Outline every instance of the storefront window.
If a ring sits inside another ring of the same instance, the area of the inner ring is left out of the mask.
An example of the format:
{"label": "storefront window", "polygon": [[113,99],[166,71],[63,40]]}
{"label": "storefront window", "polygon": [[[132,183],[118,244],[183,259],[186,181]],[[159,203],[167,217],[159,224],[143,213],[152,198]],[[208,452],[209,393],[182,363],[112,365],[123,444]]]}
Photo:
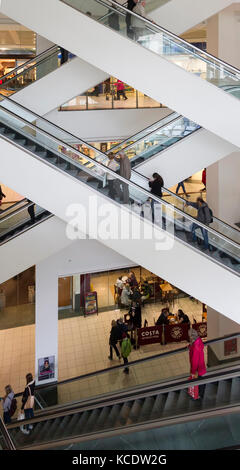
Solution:
{"label": "storefront window", "polygon": [[32,267],[17,275],[0,285],[0,329],[6,329],[33,324],[35,321],[35,267]]}
{"label": "storefront window", "polygon": [[130,86],[111,76],[110,78],[96,86],[91,88],[81,95],[71,100],[60,107],[60,111],[87,110],[120,109],[128,109],[162,107],[163,105],[133,88]]}

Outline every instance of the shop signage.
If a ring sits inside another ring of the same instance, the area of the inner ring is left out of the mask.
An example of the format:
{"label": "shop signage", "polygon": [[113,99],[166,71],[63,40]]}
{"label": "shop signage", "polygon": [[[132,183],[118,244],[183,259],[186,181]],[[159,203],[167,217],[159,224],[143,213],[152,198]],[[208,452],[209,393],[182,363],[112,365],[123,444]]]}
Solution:
{"label": "shop signage", "polygon": [[148,344],[161,343],[162,339],[162,331],[163,329],[161,325],[157,325],[155,326],[143,328],[138,329],[138,345],[144,345]]}
{"label": "shop signage", "polygon": [[97,296],[97,292],[89,292],[84,294],[84,303],[85,309],[84,307],[85,315],[86,315],[98,313],[98,307]]}
{"label": "shop signage", "polygon": [[188,331],[190,327],[188,323],[182,323],[184,324],[179,324],[165,325],[164,331],[165,339],[165,343],[178,342],[185,341],[189,341]]}
{"label": "shop signage", "polygon": [[237,338],[233,338],[235,339],[229,339],[231,340],[224,341],[224,355],[227,356],[235,354],[238,352],[237,343]]}
{"label": "shop signage", "polygon": [[55,378],[55,356],[49,356],[47,357],[46,357],[38,359],[38,381],[42,381]]}
{"label": "shop signage", "polygon": [[196,330],[201,338],[203,338],[207,337],[207,323],[205,322],[201,322],[203,323],[197,323],[192,325],[192,328]]}

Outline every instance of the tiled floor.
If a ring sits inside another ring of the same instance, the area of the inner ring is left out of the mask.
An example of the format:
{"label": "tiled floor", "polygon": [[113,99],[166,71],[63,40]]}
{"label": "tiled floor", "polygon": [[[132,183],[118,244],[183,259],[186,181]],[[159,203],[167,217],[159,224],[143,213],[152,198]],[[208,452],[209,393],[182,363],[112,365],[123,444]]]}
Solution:
{"label": "tiled floor", "polygon": [[[114,310],[87,317],[76,317],[59,321],[59,380],[81,375],[98,370],[112,367],[120,363],[115,356],[113,361],[108,361],[109,347],[108,342],[112,319],[117,319],[121,314],[119,310]],[[81,380],[69,386],[65,385],[59,388],[59,402],[78,399],[99,393],[103,393],[143,383],[188,373],[188,355],[185,353],[180,355],[158,360],[139,366],[133,366],[128,377],[121,370],[105,373],[97,378]],[[35,325],[23,326],[0,331],[0,395],[3,395],[5,385],[11,384],[15,392],[19,392],[23,390],[25,383],[25,373],[34,371],[35,333]],[[179,344],[162,346],[158,344],[145,346],[131,353],[131,361],[187,345],[184,343]],[[195,318],[201,322],[202,304],[194,302],[187,298],[178,300],[172,312],[176,312],[178,308],[182,308],[189,316],[191,321]],[[152,304],[144,306],[142,318],[147,318],[149,326],[153,324],[153,318],[157,319],[163,304]]]}

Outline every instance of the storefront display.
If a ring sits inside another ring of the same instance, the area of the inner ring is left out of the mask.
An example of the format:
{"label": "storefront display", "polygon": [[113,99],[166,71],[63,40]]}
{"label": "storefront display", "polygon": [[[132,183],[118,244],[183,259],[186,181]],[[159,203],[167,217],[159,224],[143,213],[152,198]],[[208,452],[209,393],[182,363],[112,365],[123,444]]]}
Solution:
{"label": "storefront display", "polygon": [[84,313],[86,315],[98,313],[98,307],[97,296],[97,292],[89,292],[84,295],[85,300],[84,304],[85,308]]}

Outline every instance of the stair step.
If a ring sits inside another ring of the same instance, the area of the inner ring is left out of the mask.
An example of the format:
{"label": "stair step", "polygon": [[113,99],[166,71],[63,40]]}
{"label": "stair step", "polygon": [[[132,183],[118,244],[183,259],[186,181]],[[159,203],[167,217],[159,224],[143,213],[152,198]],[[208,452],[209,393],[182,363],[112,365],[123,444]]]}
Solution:
{"label": "stair step", "polygon": [[215,383],[209,383],[205,385],[204,396],[202,400],[202,406],[203,408],[207,407],[207,408],[215,405],[216,403],[217,391],[218,387],[218,383],[217,382]]}
{"label": "stair step", "polygon": [[125,425],[132,407],[134,402],[132,401],[124,403],[121,407],[121,409],[116,421],[115,425],[116,427]]}
{"label": "stair step", "polygon": [[240,401],[240,380],[237,376],[236,378],[233,378],[232,381],[231,389],[230,400],[231,403],[238,401]]}
{"label": "stair step", "polygon": [[90,414],[90,416],[86,423],[85,424],[83,429],[82,427],[82,432],[83,434],[91,432],[93,430],[100,415],[100,409],[94,409]]}
{"label": "stair step", "polygon": [[167,394],[164,394],[162,393],[157,396],[156,396],[154,404],[150,415],[150,419],[153,419],[161,417],[167,397]]}
{"label": "stair step", "polygon": [[46,158],[47,156],[47,151],[45,150],[35,150],[35,154],[41,157],[42,158]]}
{"label": "stair step", "polygon": [[64,163],[57,163],[57,167],[61,169],[62,170],[66,170],[68,166],[68,164],[63,162]]}
{"label": "stair step", "polygon": [[229,403],[231,394],[231,391],[232,381],[226,380],[221,380],[220,382],[219,380],[217,392],[216,403],[218,405],[225,403]]}
{"label": "stair step", "polygon": [[46,161],[47,161],[52,164],[54,165],[57,164],[57,157],[46,157]]}
{"label": "stair step", "polygon": [[173,408],[174,410],[177,408],[177,404],[179,397],[179,392],[169,392],[167,398],[163,411],[163,416],[165,416],[172,412]]}
{"label": "stair step", "polygon": [[111,411],[111,407],[107,406],[106,406],[102,408],[98,419],[96,423],[96,429],[99,430],[100,430],[106,427],[107,420],[109,416]]}
{"label": "stair step", "polygon": [[76,177],[78,174],[78,170],[74,169],[69,169],[65,171],[72,176]]}
{"label": "stair step", "polygon": [[145,419],[149,419],[152,413],[156,398],[157,397],[146,397],[144,401],[138,417],[138,421],[142,421]]}
{"label": "stair step", "polygon": [[127,425],[129,425],[135,423],[138,419],[141,412],[144,401],[145,400],[139,399],[138,399],[134,401],[127,419],[126,424]]}
{"label": "stair step", "polygon": [[114,425],[117,420],[121,410],[121,405],[119,404],[115,404],[117,405],[112,406],[109,414],[106,420],[106,428],[110,428],[114,426]]}

